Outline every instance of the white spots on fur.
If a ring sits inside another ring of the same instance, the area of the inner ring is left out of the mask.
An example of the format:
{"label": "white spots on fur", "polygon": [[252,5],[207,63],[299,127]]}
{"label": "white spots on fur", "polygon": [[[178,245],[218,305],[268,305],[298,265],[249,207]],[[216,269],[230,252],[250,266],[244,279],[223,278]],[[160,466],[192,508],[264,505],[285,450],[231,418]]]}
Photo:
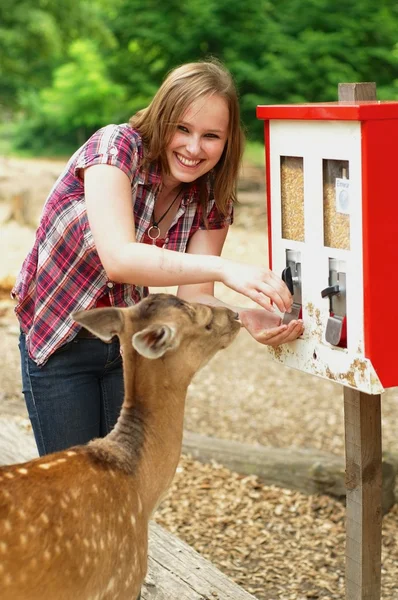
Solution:
{"label": "white spots on fur", "polygon": [[23,475],[29,474],[28,473],[28,469],[24,468],[18,468],[17,471],[19,473]]}
{"label": "white spots on fur", "polygon": [[60,505],[62,509],[66,509],[68,506],[68,505],[64,499],[62,498],[60,501]]}
{"label": "white spots on fur", "polygon": [[84,538],[83,541],[84,546],[87,548],[91,547],[90,546],[90,543],[88,539],[86,538]]}
{"label": "white spots on fur", "polygon": [[28,531],[33,535],[37,534],[36,533],[36,527],[33,525],[29,525],[28,527]]}
{"label": "white spots on fur", "polygon": [[45,524],[49,524],[49,518],[46,513],[41,513],[40,518],[41,521]]}
{"label": "white spots on fur", "polygon": [[143,507],[141,499],[139,494],[137,494],[138,511],[138,514],[141,514],[143,510]]}
{"label": "white spots on fur", "polygon": [[65,545],[69,553],[70,552],[72,551],[72,544],[70,540],[66,540]]}
{"label": "white spots on fur", "polygon": [[60,555],[61,553],[61,547],[57,544],[54,548],[56,555]]}
{"label": "white spots on fur", "polygon": [[67,459],[65,458],[59,458],[54,462],[59,463],[63,463],[67,462]]}
{"label": "white spots on fur", "polygon": [[75,507],[74,509],[73,507],[72,512],[73,517],[77,519],[79,515],[79,513],[77,509]]}
{"label": "white spots on fur", "polygon": [[3,574],[5,569],[3,564],[1,562],[0,565],[0,575],[1,575]]}
{"label": "white spots on fur", "polygon": [[84,565],[82,565],[79,570],[79,574],[81,578],[82,577],[83,578],[85,574],[85,570]]}
{"label": "white spots on fur", "polygon": [[49,550],[47,548],[44,552],[43,556],[46,561],[50,561],[51,557],[51,554]]}
{"label": "white spots on fur", "polygon": [[7,550],[7,545],[4,541],[0,541],[0,551],[2,554],[6,554]]}
{"label": "white spots on fur", "polygon": [[43,464],[39,464],[38,467],[44,470],[47,470],[51,468],[55,463],[41,463]]}
{"label": "white spots on fur", "polygon": [[3,495],[6,499],[11,499],[11,493],[7,490],[4,489],[3,491],[2,489]]}
{"label": "white spots on fur", "polygon": [[33,557],[30,562],[29,565],[32,570],[36,569],[38,565],[38,559],[35,557]]}
{"label": "white spots on fur", "polygon": [[15,477],[13,473],[11,472],[6,472],[4,476],[9,479],[13,479]]}
{"label": "white spots on fur", "polygon": [[79,496],[80,494],[80,490],[77,488],[75,488],[71,490],[71,492],[72,498],[76,500]]}
{"label": "white spots on fur", "polygon": [[104,550],[105,548],[104,538],[102,537],[101,536],[100,542],[100,546],[101,550]]}
{"label": "white spots on fur", "polygon": [[95,516],[96,520],[97,520],[98,524],[101,524],[101,518],[100,514],[97,513]]}
{"label": "white spots on fur", "polygon": [[21,519],[26,519],[27,517],[27,515],[23,508],[19,509],[18,510],[18,514]]}
{"label": "white spots on fur", "polygon": [[6,586],[10,586],[12,582],[12,578],[10,574],[5,574],[4,579],[3,577],[3,582]]}
{"label": "white spots on fur", "polygon": [[109,581],[107,587],[105,591],[107,592],[112,591],[115,586],[115,580],[113,576]]}
{"label": "white spots on fur", "polygon": [[4,528],[6,532],[10,532],[12,530],[12,526],[10,521],[8,519],[4,521]]}
{"label": "white spots on fur", "polygon": [[132,526],[135,527],[136,525],[136,518],[134,514],[133,515],[132,513],[130,518]]}
{"label": "white spots on fur", "polygon": [[92,485],[92,489],[94,493],[98,493],[99,489],[98,491],[98,487],[95,483]]}
{"label": "white spots on fur", "polygon": [[25,534],[21,534],[20,537],[20,541],[21,545],[25,547],[26,546],[27,546],[28,539],[26,535]]}
{"label": "white spots on fur", "polygon": [[21,583],[26,583],[27,579],[27,575],[26,572],[22,571],[21,573],[20,571],[20,576],[19,578]]}

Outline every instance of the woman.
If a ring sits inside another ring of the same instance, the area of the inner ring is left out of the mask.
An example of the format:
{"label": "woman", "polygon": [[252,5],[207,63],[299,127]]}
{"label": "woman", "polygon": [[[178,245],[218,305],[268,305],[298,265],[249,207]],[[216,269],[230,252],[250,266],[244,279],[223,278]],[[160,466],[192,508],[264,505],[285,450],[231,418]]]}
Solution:
{"label": "woman", "polygon": [[220,256],[233,214],[233,201],[243,146],[237,94],[230,74],[216,60],[183,65],[170,73],[148,107],[133,116],[128,124],[107,126],[94,134],[72,157],[47,198],[33,248],[25,260],[13,292],[18,301],[16,311],[21,327],[20,346],[24,395],[40,455],[59,450],[106,435],[116,422],[123,397],[122,366],[118,340],[107,345],[80,328],[69,316],[73,311],[106,305],[127,306],[135,303],[148,293],[147,287],[177,285],[179,298],[205,303],[221,304],[214,296],[214,283],[218,281],[256,302],[262,309],[240,311],[242,322],[259,342],[276,345],[294,340],[303,332],[302,321],[291,321],[286,327],[272,310],[270,300],[283,312],[290,310],[292,298],[284,283],[268,269],[229,261]]}

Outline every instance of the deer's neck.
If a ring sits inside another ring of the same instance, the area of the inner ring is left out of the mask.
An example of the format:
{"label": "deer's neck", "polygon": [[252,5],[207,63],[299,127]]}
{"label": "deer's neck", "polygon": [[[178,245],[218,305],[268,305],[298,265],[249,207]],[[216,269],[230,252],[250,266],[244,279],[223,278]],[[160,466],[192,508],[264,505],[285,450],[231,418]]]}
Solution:
{"label": "deer's neck", "polygon": [[117,461],[118,467],[134,475],[141,500],[149,514],[154,510],[171,483],[180,457],[183,429],[185,397],[189,381],[177,385],[159,360],[156,365],[149,361],[137,358],[134,371],[125,369],[125,401],[118,421],[111,433],[103,440],[96,440],[96,444],[103,445],[112,453],[112,458]]}

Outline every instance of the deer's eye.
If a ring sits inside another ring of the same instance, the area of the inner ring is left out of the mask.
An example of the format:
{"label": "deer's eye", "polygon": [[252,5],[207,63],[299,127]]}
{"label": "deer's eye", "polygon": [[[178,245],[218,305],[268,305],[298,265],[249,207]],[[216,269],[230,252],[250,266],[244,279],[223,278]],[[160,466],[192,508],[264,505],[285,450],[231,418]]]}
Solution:
{"label": "deer's eye", "polygon": [[212,326],[214,318],[212,314],[211,320],[207,323],[205,327],[207,330],[211,330],[212,328]]}

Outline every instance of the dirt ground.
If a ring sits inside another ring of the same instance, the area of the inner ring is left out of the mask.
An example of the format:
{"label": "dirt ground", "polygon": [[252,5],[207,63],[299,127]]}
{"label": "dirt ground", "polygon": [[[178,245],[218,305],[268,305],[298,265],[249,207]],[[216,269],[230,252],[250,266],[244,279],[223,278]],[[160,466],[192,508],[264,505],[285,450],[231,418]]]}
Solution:
{"label": "dirt ground", "polygon": [[[156,515],[156,520],[184,539],[260,600],[342,599],[344,595],[344,506],[325,496],[308,496],[287,490],[264,486],[256,477],[242,477],[216,464],[203,465],[183,456],[172,488]],[[194,379],[188,394],[185,423],[187,430],[227,439],[282,448],[314,448],[341,455],[344,451],[343,409],[342,388],[337,384],[286,368],[272,361],[266,350],[242,330],[232,346],[217,355]],[[6,289],[15,277],[22,261],[34,238],[34,229],[44,198],[64,163],[53,161],[25,161],[0,158],[0,280]],[[262,172],[247,165],[244,170],[235,221],[228,237],[224,253],[227,258],[258,264],[267,263],[266,214]],[[0,287],[0,350],[3,360],[0,365],[2,384],[0,391],[1,415],[25,425],[27,416],[20,390],[16,321],[12,311],[13,305]],[[383,600],[396,600],[398,596],[398,511],[396,506],[383,520]],[[383,436],[384,449],[398,454],[398,388],[393,388],[384,393],[382,400]],[[28,227],[9,219],[13,205],[12,198],[17,194],[27,197]],[[249,302],[220,285],[216,289],[220,298],[248,307]]]}

